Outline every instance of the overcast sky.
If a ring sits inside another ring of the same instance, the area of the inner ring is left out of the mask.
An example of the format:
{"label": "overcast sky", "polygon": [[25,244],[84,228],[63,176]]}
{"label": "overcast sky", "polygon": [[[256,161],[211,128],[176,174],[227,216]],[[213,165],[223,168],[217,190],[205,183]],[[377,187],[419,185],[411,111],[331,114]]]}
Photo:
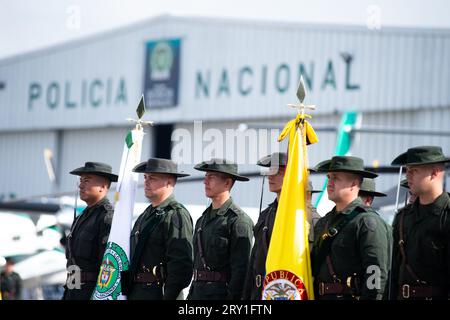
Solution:
{"label": "overcast sky", "polygon": [[6,57],[83,37],[163,14],[182,16],[228,17],[232,18],[283,21],[306,23],[311,22],[315,23],[361,25],[371,28],[382,28],[388,26],[439,28],[450,28],[450,1],[446,0],[299,0],[228,0],[222,1],[210,0],[81,0],[0,0],[0,59]]}

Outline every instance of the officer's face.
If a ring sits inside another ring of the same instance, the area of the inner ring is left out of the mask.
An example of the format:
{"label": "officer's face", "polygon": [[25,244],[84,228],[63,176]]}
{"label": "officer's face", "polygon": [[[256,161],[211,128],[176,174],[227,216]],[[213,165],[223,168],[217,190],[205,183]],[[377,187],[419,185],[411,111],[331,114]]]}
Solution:
{"label": "officer's face", "polygon": [[276,173],[268,176],[269,186],[269,190],[272,192],[276,193],[280,193],[282,188],[283,181],[285,173],[285,167],[279,167]]}
{"label": "officer's face", "polygon": [[89,205],[94,204],[103,198],[107,194],[108,190],[109,181],[105,178],[100,176],[89,174],[84,174],[80,176],[79,192],[80,190],[80,198],[84,201]]}
{"label": "officer's face", "polygon": [[228,176],[224,174],[213,172],[207,172],[204,179],[205,191],[205,195],[210,198],[213,198],[218,195],[222,193],[230,190],[232,185],[232,179]]}
{"label": "officer's face", "polygon": [[172,186],[170,180],[171,176],[166,174],[150,173],[144,173],[144,189],[146,197],[152,201],[157,200],[165,195],[169,190]]}
{"label": "officer's face", "polygon": [[429,165],[421,165],[417,166],[407,166],[407,170],[406,175],[410,189],[410,193],[418,195],[428,190],[432,181],[433,171],[433,166]]}
{"label": "officer's face", "polygon": [[327,174],[328,180],[327,187],[328,197],[330,201],[337,202],[345,201],[349,200],[355,196],[355,191],[357,196],[359,190],[358,179],[355,175],[343,172],[331,172]]}

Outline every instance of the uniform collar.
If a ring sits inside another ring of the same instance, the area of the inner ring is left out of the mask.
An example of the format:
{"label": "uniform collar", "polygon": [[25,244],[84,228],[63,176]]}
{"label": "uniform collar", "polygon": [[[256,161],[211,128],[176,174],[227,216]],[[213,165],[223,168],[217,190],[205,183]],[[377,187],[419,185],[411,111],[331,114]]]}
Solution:
{"label": "uniform collar", "polygon": [[[224,203],[218,210],[216,213],[216,214],[221,216],[224,215],[233,204],[233,201],[230,195],[230,198],[226,201]],[[212,205],[211,203],[211,207],[212,209]]]}
{"label": "uniform collar", "polygon": [[99,201],[93,205],[91,206],[87,206],[83,211],[81,215],[80,213],[80,216],[85,213],[90,212],[96,208],[103,206],[104,206],[110,203],[107,197],[105,196]]}
{"label": "uniform collar", "polygon": [[[358,197],[349,204],[344,209],[341,213],[342,214],[347,215],[351,214],[354,210],[356,208],[362,206],[364,206],[362,200]],[[333,209],[336,210],[336,207]]]}
{"label": "uniform collar", "polygon": [[175,199],[173,194],[171,194],[168,198],[163,201],[163,202],[156,206],[155,207],[151,206],[152,209],[156,209],[155,208],[159,210],[163,209],[173,202]]}
{"label": "uniform collar", "polygon": [[[448,201],[449,201],[450,197],[448,193],[444,191],[439,197],[437,197],[433,203],[426,205],[422,205],[422,207],[425,207],[429,213],[439,216],[443,211],[446,206]],[[419,199],[418,197],[414,203],[414,205],[417,209],[420,204]]]}

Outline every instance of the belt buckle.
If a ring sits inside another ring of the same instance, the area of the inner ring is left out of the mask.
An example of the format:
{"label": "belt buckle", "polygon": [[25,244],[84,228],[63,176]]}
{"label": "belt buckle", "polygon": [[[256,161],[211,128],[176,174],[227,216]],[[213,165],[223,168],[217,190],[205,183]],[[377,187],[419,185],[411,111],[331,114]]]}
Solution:
{"label": "belt buckle", "polygon": [[410,286],[407,284],[406,284],[402,286],[402,297],[405,299],[409,299],[410,297]]}
{"label": "belt buckle", "polygon": [[325,292],[325,284],[322,282],[320,282],[319,285],[319,295],[323,296]]}
{"label": "belt buckle", "polygon": [[257,275],[255,279],[256,285],[258,288],[261,287],[261,277],[262,279],[261,275]]}

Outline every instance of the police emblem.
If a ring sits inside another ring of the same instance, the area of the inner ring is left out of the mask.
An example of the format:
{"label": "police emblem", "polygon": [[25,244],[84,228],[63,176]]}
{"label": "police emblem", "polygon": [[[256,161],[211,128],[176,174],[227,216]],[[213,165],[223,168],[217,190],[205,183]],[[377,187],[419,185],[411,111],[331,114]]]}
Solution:
{"label": "police emblem", "polygon": [[109,242],[105,251],[97,282],[96,288],[92,297],[93,300],[117,300],[121,293],[120,272],[123,271],[128,270],[129,266],[129,262],[126,254],[122,248],[115,243]]}
{"label": "police emblem", "polygon": [[264,283],[264,289],[262,295],[262,300],[308,300],[307,292],[304,285],[303,281],[297,276],[295,274],[285,270],[276,270],[266,275]]}

